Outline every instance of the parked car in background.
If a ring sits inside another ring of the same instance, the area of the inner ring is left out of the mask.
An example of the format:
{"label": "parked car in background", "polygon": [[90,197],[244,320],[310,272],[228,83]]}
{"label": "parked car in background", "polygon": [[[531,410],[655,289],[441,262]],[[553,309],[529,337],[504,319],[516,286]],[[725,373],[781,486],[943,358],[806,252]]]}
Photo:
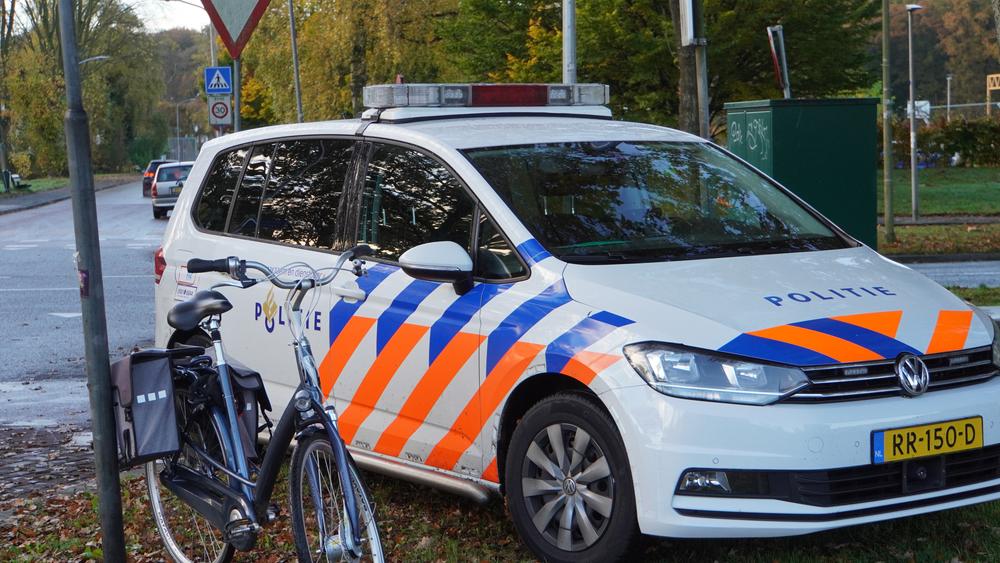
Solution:
{"label": "parked car in background", "polygon": [[144,171],[142,187],[142,193],[143,197],[149,197],[151,193],[151,187],[153,183],[155,174],[159,166],[166,163],[171,163],[177,161],[164,159],[156,159],[150,161]]}
{"label": "parked car in background", "polygon": [[193,162],[174,162],[161,165],[155,172],[151,187],[153,213],[154,219],[160,219],[166,217],[167,212],[173,208],[192,167]]}

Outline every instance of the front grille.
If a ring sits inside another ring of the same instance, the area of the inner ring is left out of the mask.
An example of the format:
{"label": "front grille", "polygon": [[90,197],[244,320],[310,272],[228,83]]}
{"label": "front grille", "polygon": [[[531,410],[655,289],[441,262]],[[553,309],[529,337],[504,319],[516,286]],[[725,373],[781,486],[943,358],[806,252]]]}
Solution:
{"label": "front grille", "polygon": [[[793,484],[791,501],[818,506],[840,506],[895,498],[909,494],[921,493],[973,484],[1000,478],[1000,444],[980,449],[894,463],[853,467],[822,471],[794,472],[789,475]],[[927,488],[915,488],[912,492],[906,489],[913,486],[905,483],[906,464],[939,462],[942,457],[944,462],[943,481],[939,486]]]}
{"label": "front grille", "polygon": [[[895,362],[890,360],[812,368],[804,368],[811,384],[799,392],[785,399],[786,402],[807,403],[856,400],[901,395],[901,389],[895,370]],[[930,371],[930,384],[928,392],[984,382],[998,375],[998,369],[992,362],[992,352],[990,346],[961,351],[921,356]]]}
{"label": "front grille", "polygon": [[[884,464],[874,464],[826,470],[792,471],[773,470],[725,470],[731,492],[727,493],[712,491],[683,491],[679,482],[676,494],[703,496],[772,499],[823,507],[832,507],[886,500],[980,483],[1000,478],[1000,444],[979,449]],[[921,467],[925,468],[923,479],[916,477]]]}

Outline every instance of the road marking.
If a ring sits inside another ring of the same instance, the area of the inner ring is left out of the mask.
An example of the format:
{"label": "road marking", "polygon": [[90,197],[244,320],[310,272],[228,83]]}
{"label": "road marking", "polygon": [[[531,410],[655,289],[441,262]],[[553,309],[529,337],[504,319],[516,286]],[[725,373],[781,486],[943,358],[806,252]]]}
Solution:
{"label": "road marking", "polygon": [[126,247],[130,249],[142,249],[149,248],[153,245],[151,244],[127,244]]}
{"label": "road marking", "polygon": [[131,274],[127,275],[104,275],[103,277],[107,279],[110,278],[150,278],[154,277],[153,274]]}
{"label": "road marking", "polygon": [[51,291],[77,291],[80,289],[77,287],[71,287],[67,288],[0,288],[0,292],[28,292]]}
{"label": "road marking", "polygon": [[49,239],[25,239],[19,242],[23,243],[44,243],[49,242]]}
{"label": "road marking", "polygon": [[54,316],[62,318],[74,318],[81,317],[83,313],[48,313],[52,316]]}
{"label": "road marking", "polygon": [[4,247],[5,250],[18,250],[35,248],[39,245],[36,244],[9,244]]}

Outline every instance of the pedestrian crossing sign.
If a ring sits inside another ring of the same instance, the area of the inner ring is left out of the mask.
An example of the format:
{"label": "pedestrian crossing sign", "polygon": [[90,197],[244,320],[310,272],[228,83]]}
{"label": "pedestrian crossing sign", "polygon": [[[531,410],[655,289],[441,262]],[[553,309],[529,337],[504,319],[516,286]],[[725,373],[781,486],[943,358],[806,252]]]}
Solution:
{"label": "pedestrian crossing sign", "polygon": [[204,77],[205,91],[207,95],[232,94],[232,69],[228,66],[222,66],[218,67],[206,67],[204,70]]}

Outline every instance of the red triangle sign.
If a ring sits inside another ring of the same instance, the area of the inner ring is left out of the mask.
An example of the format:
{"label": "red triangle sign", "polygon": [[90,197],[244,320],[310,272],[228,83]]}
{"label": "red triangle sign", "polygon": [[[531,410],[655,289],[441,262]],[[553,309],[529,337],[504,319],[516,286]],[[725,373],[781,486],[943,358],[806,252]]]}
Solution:
{"label": "red triangle sign", "polygon": [[228,52],[233,59],[239,58],[252,33],[266,10],[270,0],[201,0],[211,20],[216,31],[220,36]]}

